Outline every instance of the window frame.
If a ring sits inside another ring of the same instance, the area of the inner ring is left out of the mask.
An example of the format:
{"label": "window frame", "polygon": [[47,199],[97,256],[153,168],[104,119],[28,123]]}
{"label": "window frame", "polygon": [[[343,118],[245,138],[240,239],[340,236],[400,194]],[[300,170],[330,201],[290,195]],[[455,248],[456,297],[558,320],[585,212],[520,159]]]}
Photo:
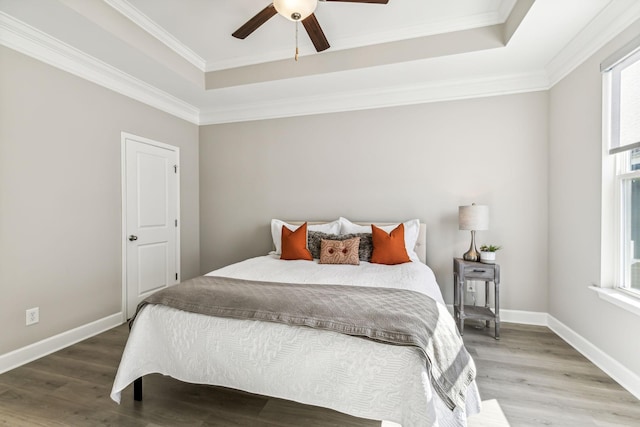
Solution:
{"label": "window frame", "polygon": [[630,150],[614,154],[616,167],[615,180],[615,196],[616,216],[617,220],[616,225],[616,255],[615,260],[616,262],[615,288],[628,293],[633,296],[640,298],[640,290],[631,288],[631,271],[626,264],[626,260],[630,259],[630,248],[626,246],[627,240],[626,235],[629,230],[631,220],[628,216],[628,205],[630,202],[630,188],[626,188],[625,184],[629,183],[635,179],[640,179],[640,170],[629,170],[628,167],[630,160]]}
{"label": "window frame", "polygon": [[[613,262],[611,282],[612,288],[640,301],[640,290],[631,288],[630,269],[626,266],[630,248],[626,247],[626,236],[630,228],[630,220],[627,216],[630,199],[630,192],[624,188],[634,179],[640,179],[640,170],[631,170],[630,165],[631,158],[630,154],[633,149],[640,147],[640,141],[620,147],[620,120],[622,73],[626,68],[640,62],[640,38],[619,51],[602,63],[601,67],[603,82],[603,189],[607,182],[614,187],[609,192],[612,197],[605,197],[606,191],[603,191],[603,203],[613,202],[614,238],[611,243],[614,249],[613,259],[607,258]],[[606,263],[604,234],[607,226],[603,223],[603,279],[605,279]],[[605,218],[603,206],[603,222]]]}

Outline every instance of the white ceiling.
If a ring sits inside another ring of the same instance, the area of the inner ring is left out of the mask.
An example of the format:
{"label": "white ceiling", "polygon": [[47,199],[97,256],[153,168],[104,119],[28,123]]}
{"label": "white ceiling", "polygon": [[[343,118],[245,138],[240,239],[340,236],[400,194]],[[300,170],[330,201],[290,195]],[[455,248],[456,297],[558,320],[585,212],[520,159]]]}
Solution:
{"label": "white ceiling", "polygon": [[[235,39],[230,34],[267,5],[270,0],[0,0],[0,43],[20,51],[196,123],[204,124],[349,110],[546,89],[640,16],[639,0],[390,0],[388,5],[359,3],[319,2],[316,15],[332,48],[317,54],[301,25],[299,37],[302,58],[297,64],[293,59],[295,47],[295,24],[277,14],[244,40]],[[510,26],[517,28],[512,37],[504,34]],[[522,20],[516,19],[519,11],[527,12]]]}
{"label": "white ceiling", "polygon": [[[278,14],[243,41],[230,37],[231,33],[270,3],[270,0],[238,0],[232,1],[194,0],[181,2],[174,0],[128,0],[129,4],[137,9],[191,50],[206,62],[206,70],[212,70],[293,57],[295,42],[295,24]],[[336,50],[428,35],[458,29],[465,29],[504,22],[516,0],[462,0],[452,1],[430,0],[391,0],[387,5],[354,3],[320,2],[315,13],[333,49]],[[316,54],[314,48],[301,26],[299,41],[302,55]],[[112,5],[116,6],[122,1],[112,1]]]}

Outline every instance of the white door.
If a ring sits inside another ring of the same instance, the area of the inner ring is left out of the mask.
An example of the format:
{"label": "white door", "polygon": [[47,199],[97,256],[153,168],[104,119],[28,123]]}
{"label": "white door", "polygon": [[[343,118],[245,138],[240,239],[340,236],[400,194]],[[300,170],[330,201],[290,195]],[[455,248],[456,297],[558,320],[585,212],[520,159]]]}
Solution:
{"label": "white door", "polygon": [[152,293],[171,285],[178,283],[180,259],[179,242],[179,148],[124,133],[122,133],[123,165],[123,264],[123,303],[126,308],[126,317],[131,319],[139,302]]}

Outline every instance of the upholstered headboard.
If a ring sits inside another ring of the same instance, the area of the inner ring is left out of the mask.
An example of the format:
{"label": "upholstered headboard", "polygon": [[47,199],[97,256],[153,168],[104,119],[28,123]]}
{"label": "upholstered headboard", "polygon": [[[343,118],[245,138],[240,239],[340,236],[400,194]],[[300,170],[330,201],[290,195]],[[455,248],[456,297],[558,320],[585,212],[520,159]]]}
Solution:
{"label": "upholstered headboard", "polygon": [[[426,226],[424,223],[420,223],[420,228],[418,238],[414,249],[419,258],[421,262],[426,264]],[[376,221],[368,222],[354,222],[355,224],[362,225],[369,225],[374,224],[377,226],[382,226],[394,224],[398,224],[400,222],[374,222]],[[288,223],[295,225],[302,225],[305,221],[285,221]],[[329,221],[307,221],[309,225],[323,223]]]}

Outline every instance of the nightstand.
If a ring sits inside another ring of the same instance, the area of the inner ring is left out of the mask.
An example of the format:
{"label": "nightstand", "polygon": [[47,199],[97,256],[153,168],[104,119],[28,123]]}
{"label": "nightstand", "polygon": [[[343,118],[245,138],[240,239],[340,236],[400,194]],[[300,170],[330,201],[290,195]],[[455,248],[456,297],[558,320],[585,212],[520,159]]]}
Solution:
{"label": "nightstand", "polygon": [[[490,322],[493,321],[495,325],[495,339],[499,339],[499,327],[500,323],[499,310],[499,296],[500,268],[498,264],[488,264],[479,262],[467,261],[456,257],[453,264],[454,278],[454,317],[457,323],[461,335],[463,335],[465,319],[472,319],[481,320],[486,322],[486,327],[490,327]],[[464,305],[465,286],[466,280],[480,280],[485,282],[485,306]],[[490,282],[494,283],[495,310],[491,309],[489,304]]]}

